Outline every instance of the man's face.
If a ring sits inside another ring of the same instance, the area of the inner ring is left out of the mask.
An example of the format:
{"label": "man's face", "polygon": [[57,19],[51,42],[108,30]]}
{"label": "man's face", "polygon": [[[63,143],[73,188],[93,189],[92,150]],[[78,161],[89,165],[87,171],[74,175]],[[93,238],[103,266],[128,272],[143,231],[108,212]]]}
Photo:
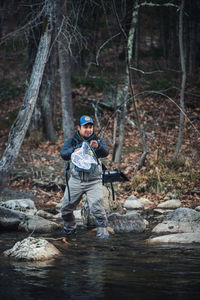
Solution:
{"label": "man's face", "polygon": [[89,123],[84,125],[78,126],[78,130],[81,137],[83,138],[87,138],[91,136],[94,130],[93,124]]}

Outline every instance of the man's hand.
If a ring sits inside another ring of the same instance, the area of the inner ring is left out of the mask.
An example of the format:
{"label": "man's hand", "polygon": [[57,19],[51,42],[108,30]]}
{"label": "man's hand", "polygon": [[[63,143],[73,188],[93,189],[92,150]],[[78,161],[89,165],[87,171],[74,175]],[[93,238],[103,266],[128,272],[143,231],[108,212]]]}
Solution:
{"label": "man's hand", "polygon": [[81,148],[77,148],[73,151],[75,152],[79,151]]}
{"label": "man's hand", "polygon": [[95,140],[91,140],[90,142],[90,146],[96,149],[98,146],[98,142]]}

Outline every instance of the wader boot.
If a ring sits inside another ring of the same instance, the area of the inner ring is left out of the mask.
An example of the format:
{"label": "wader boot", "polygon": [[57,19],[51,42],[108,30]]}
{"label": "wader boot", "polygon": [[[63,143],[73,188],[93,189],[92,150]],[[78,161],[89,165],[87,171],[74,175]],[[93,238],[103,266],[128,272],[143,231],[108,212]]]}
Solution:
{"label": "wader boot", "polygon": [[61,234],[70,235],[76,233],[76,230],[77,226],[75,222],[74,217],[73,215],[70,215],[66,217],[66,215],[64,219],[63,217],[64,221],[64,226],[62,230],[61,229]]}
{"label": "wader boot", "polygon": [[109,233],[106,227],[97,227],[97,233],[96,237],[101,239],[105,239],[109,238]]}

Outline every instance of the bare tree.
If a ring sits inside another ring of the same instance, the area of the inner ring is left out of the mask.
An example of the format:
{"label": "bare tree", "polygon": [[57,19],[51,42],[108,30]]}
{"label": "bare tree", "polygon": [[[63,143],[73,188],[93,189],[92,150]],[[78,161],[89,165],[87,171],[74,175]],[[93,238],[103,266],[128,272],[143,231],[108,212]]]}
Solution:
{"label": "bare tree", "polygon": [[0,163],[0,186],[4,185],[8,177],[10,171],[18,155],[21,145],[23,141],[29,125],[31,118],[37,99],[43,75],[44,70],[48,56],[51,39],[53,24],[52,20],[53,14],[53,0],[46,0],[44,6],[45,4],[45,15],[43,31],[41,37],[36,57],[31,76],[29,85],[24,98],[23,102],[16,119],[10,130],[8,142]]}
{"label": "bare tree", "polygon": [[183,130],[184,126],[184,115],[185,117],[184,108],[184,95],[186,79],[186,75],[185,58],[184,52],[183,33],[183,18],[184,6],[185,0],[181,0],[180,10],[179,17],[179,39],[180,59],[182,75],[182,78],[180,96],[180,112],[179,131],[178,138],[176,148],[173,156],[172,159],[174,161],[176,160],[181,147]]}
{"label": "bare tree", "polygon": [[[121,114],[119,130],[119,134],[118,143],[115,149],[114,161],[118,163],[120,163],[123,144],[124,138],[124,131],[126,116],[127,107],[128,91],[130,83],[130,79],[129,68],[131,62],[133,51],[133,43],[135,35],[136,26],[138,17],[138,0],[136,0],[134,4],[131,23],[130,30],[129,28],[129,33],[127,43],[127,61],[125,75],[124,85],[122,97],[122,102],[123,104],[121,108]],[[123,32],[125,36],[126,38],[126,36],[125,32]]]}
{"label": "bare tree", "polygon": [[56,5],[57,5],[56,12],[57,10],[58,30],[58,42],[59,64],[60,82],[61,88],[61,92],[62,114],[62,125],[65,139],[70,138],[74,129],[73,113],[72,102],[71,81],[70,58],[69,47],[70,47],[67,36],[68,36],[65,30],[67,30],[66,13],[67,10],[66,5],[66,0],[58,0]]}

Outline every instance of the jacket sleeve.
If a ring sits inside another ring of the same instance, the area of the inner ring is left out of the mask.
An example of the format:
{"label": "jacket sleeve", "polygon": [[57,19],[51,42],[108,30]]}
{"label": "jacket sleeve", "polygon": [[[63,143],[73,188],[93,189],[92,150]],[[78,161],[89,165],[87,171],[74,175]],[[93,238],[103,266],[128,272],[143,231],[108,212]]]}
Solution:
{"label": "jacket sleeve", "polygon": [[103,138],[98,138],[98,148],[95,149],[95,152],[98,158],[102,158],[107,156],[109,154],[109,150],[107,145],[106,144],[106,143]]}
{"label": "jacket sleeve", "polygon": [[60,153],[61,157],[65,160],[69,160],[71,159],[71,155],[74,151],[76,147],[73,146],[73,139],[71,138],[69,139],[65,142],[63,147]]}

